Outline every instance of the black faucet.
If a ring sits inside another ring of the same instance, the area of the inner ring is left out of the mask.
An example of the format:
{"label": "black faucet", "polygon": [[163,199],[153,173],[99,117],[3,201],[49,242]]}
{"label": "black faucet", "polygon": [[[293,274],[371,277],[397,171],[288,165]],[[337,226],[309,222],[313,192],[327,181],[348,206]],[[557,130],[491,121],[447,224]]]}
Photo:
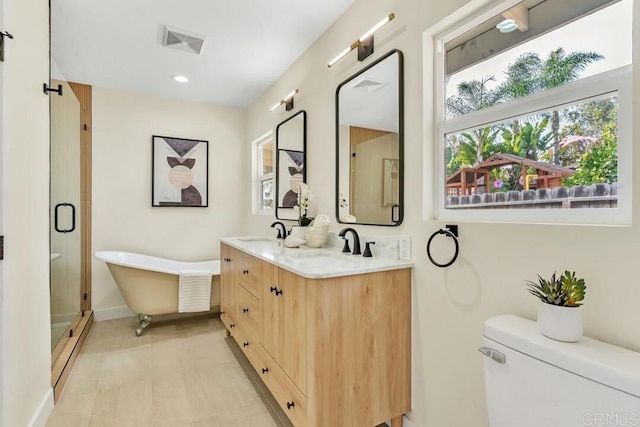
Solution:
{"label": "black faucet", "polygon": [[[352,253],[354,255],[361,255],[362,253],[360,247],[360,242],[358,234],[356,230],[352,228],[344,228],[339,232],[339,236],[345,239],[346,245],[348,245],[348,242],[346,237],[346,233],[348,232],[352,232],[353,238],[353,245],[354,247]],[[348,249],[348,246],[344,246],[347,247]]]}
{"label": "black faucet", "polygon": [[[287,236],[286,226],[281,222],[279,221],[275,221],[277,222],[272,223],[270,227],[274,228],[274,227],[278,229],[278,232],[277,239],[285,239]],[[277,225],[281,226],[281,229],[275,226],[277,226]]]}

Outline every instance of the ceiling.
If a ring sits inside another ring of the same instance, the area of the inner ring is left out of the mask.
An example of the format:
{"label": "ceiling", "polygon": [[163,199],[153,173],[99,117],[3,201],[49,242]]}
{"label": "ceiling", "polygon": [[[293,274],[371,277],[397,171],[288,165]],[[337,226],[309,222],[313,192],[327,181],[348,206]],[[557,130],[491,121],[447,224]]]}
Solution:
{"label": "ceiling", "polygon": [[[314,0],[234,0],[230,1],[208,0],[171,1],[167,0],[57,0],[51,2],[51,55],[63,76],[52,70],[53,77],[102,87],[241,108],[247,107],[282,75],[287,69],[355,0],[318,1]],[[200,34],[206,37],[199,54],[162,46],[162,38],[165,25],[190,33]],[[171,79],[171,75],[186,75],[190,80],[188,84],[180,84]]]}

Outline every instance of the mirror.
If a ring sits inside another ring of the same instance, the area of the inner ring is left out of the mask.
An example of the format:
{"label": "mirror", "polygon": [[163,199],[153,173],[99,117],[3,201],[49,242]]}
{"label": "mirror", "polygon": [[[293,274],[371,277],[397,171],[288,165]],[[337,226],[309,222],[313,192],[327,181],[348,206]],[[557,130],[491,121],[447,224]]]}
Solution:
{"label": "mirror", "polygon": [[306,183],[306,112],[302,110],[279,124],[276,129],[276,218],[281,219],[298,220],[298,215],[293,209],[298,203],[298,195],[301,183]]}
{"label": "mirror", "polygon": [[403,54],[398,50],[394,49],[338,86],[336,93],[336,215],[338,222],[372,225],[397,226],[403,221]]}

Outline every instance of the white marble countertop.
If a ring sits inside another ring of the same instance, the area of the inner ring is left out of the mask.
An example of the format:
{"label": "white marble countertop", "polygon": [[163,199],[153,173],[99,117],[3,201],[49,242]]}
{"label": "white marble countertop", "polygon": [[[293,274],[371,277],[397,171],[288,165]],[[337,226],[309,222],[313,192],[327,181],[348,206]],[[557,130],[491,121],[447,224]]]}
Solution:
{"label": "white marble countertop", "polygon": [[247,237],[229,237],[220,239],[223,243],[303,277],[313,279],[327,278],[409,268],[414,266],[413,262],[378,256],[368,258],[358,255],[345,254],[336,248],[308,248],[304,246],[297,248],[285,248],[282,241],[271,237],[255,236]]}

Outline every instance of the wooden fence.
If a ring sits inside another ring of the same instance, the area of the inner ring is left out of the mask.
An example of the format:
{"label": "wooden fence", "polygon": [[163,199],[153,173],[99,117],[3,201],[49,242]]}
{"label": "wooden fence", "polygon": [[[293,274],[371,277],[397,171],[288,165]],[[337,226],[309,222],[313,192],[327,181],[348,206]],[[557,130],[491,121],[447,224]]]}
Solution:
{"label": "wooden fence", "polygon": [[454,209],[513,208],[617,208],[617,183],[611,184],[595,184],[588,186],[561,187],[540,189],[489,193],[446,197],[446,209]]}

